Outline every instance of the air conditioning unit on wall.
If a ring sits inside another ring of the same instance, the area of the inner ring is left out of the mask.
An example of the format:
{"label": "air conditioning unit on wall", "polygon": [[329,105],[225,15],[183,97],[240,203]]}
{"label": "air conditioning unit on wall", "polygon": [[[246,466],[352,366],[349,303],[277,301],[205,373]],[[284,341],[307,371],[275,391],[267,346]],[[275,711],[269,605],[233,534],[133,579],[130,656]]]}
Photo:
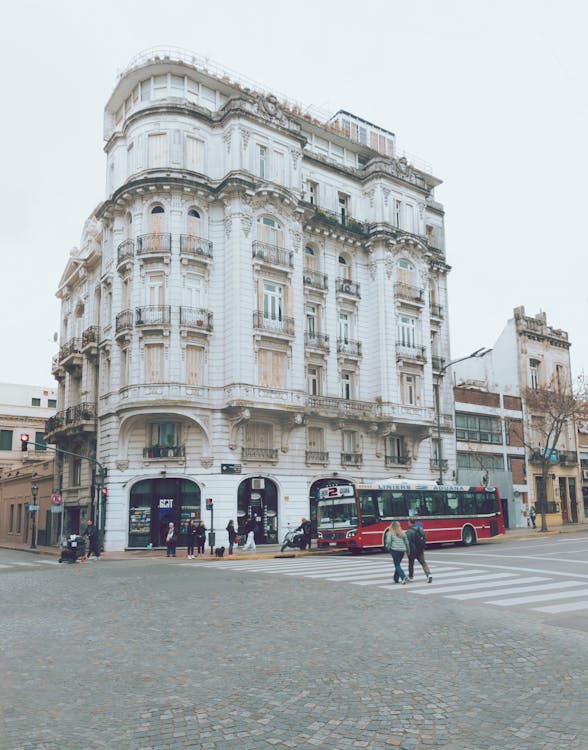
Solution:
{"label": "air conditioning unit on wall", "polygon": [[265,485],[265,481],[264,478],[253,478],[251,481],[251,489],[254,490],[260,490],[264,489]]}
{"label": "air conditioning unit on wall", "polygon": [[583,478],[584,480],[588,480],[588,469],[583,469],[582,472]]}

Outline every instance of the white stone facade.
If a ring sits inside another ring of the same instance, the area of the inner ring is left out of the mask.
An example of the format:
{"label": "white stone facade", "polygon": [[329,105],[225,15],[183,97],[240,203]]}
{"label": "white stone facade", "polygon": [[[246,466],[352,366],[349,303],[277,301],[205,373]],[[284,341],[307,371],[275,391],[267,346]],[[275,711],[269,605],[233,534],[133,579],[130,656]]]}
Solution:
{"label": "white stone facade", "polygon": [[[70,258],[59,288],[62,305],[61,349],[53,367],[60,384],[60,412],[50,434],[62,448],[96,456],[109,469],[105,543],[107,550],[161,543],[166,521],[184,522],[190,514],[210,522],[203,500],[213,497],[218,544],[224,543],[226,522],[250,512],[259,517],[259,541],[280,540],[287,526],[312,513],[317,484],[388,476],[430,479],[436,475],[431,429],[435,424],[434,373],[449,357],[443,209],[433,198],[438,179],[395,155],[395,135],[341,112],[329,123],[312,118],[261,89],[253,90],[221,73],[206,71],[196,57],[177,52],[139,56],[121,76],[106,107],[107,196],[86,224],[81,246]],[[76,469],[78,486],[71,486],[73,467],[66,458],[61,474],[66,502],[88,516],[92,492],[91,462]],[[443,456],[455,456],[451,383],[442,383]]]}

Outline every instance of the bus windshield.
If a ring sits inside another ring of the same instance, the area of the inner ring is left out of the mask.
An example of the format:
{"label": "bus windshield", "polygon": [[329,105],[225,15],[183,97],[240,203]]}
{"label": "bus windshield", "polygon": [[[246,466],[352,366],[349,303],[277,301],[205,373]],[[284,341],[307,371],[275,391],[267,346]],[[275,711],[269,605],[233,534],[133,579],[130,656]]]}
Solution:
{"label": "bus windshield", "polygon": [[338,528],[356,526],[358,522],[356,501],[354,497],[319,500],[317,504],[317,529],[334,528]]}

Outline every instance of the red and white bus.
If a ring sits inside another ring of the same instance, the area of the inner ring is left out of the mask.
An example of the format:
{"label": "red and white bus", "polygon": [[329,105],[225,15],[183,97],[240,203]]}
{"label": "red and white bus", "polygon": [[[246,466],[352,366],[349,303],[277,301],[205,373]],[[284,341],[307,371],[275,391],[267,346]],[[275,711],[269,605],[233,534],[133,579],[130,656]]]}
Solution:
{"label": "red and white bus", "polygon": [[504,534],[505,528],[498,488],[480,486],[438,485],[429,481],[400,481],[391,479],[367,483],[345,484],[321,488],[317,502],[317,548],[346,548],[354,552],[369,549],[384,548],[384,534],[391,522],[397,519],[406,530],[409,517],[417,517],[425,530],[428,543],[460,543],[466,546],[474,544],[479,540]]}

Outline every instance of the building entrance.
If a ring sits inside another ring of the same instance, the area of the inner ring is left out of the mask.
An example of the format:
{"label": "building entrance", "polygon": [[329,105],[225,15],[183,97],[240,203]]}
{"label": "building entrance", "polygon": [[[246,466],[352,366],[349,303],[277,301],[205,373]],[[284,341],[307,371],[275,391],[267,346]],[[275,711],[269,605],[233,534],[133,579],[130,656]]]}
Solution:
{"label": "building entrance", "polygon": [[245,538],[245,524],[248,517],[254,519],[257,525],[255,536],[256,544],[274,544],[278,542],[278,521],[277,486],[272,480],[262,477],[246,478],[238,487],[238,509],[237,516],[239,537]]}
{"label": "building entrance", "polygon": [[190,480],[175,478],[144,480],[134,485],[131,491],[129,513],[129,547],[146,547],[150,544],[154,547],[165,546],[165,540],[169,523],[173,522],[178,534],[178,546],[186,546],[186,527],[191,518],[196,521],[201,518],[201,496],[200,487]]}

